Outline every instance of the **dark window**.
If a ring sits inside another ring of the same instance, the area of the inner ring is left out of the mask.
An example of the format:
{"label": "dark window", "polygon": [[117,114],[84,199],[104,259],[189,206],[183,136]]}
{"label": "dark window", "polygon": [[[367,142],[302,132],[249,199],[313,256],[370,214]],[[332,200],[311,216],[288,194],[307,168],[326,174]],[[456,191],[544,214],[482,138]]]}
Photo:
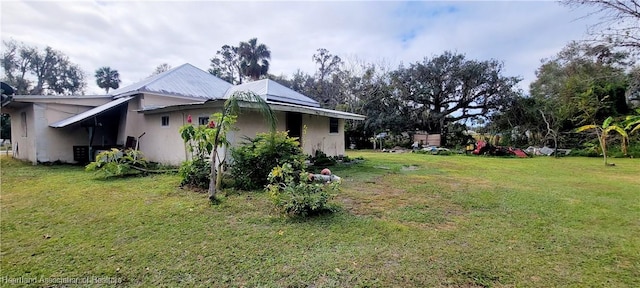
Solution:
{"label": "dark window", "polygon": [[339,133],[339,122],[337,118],[329,118],[329,123],[330,133]]}
{"label": "dark window", "polygon": [[162,116],[161,121],[161,125],[164,126],[169,126],[169,116]]}
{"label": "dark window", "polygon": [[198,120],[199,125],[208,125],[209,121],[209,117],[199,117]]}

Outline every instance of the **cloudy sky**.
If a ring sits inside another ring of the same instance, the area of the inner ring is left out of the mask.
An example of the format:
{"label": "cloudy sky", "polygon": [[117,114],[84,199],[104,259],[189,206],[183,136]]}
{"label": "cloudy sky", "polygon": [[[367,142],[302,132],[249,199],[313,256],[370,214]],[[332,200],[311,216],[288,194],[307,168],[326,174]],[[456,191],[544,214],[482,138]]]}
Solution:
{"label": "cloudy sky", "polygon": [[1,14],[1,40],[14,39],[29,45],[50,46],[61,51],[86,72],[88,85],[87,94],[101,94],[105,93],[95,84],[94,72],[98,67],[107,66],[119,70],[123,86],[147,78],[158,64],[167,63],[174,67],[188,62],[206,71],[211,59],[223,44],[235,45],[254,37],[269,47],[272,53],[270,74],[291,76],[297,69],[313,74],[316,68],[311,58],[318,48],[324,48],[344,59],[354,59],[374,63],[383,63],[393,68],[402,62],[410,63],[450,50],[465,54],[468,58],[480,60],[497,59],[505,63],[505,75],[525,78],[520,87],[526,90],[543,58],[552,57],[570,41],[585,39],[587,26],[596,20],[580,18],[589,11],[572,9],[550,1],[440,1],[385,2],[375,1],[318,1],[310,2],[270,1],[248,2],[190,1],[4,1],[0,4]]}

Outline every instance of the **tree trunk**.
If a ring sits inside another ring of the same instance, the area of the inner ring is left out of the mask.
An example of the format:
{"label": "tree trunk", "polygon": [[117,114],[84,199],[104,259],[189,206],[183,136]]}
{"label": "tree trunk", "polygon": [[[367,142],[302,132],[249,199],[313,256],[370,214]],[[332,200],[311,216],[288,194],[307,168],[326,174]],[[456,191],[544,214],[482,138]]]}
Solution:
{"label": "tree trunk", "polygon": [[209,190],[208,188],[209,199],[213,201],[215,198],[217,190],[216,189],[216,181],[217,179],[216,168],[217,148],[216,142],[211,155],[211,164],[210,177]]}

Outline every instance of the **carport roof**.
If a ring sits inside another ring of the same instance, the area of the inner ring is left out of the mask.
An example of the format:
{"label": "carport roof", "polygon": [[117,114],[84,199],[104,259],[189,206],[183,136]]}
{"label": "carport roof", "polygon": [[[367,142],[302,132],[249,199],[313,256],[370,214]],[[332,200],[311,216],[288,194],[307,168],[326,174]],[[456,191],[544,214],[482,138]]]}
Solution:
{"label": "carport roof", "polygon": [[65,119],[57,122],[48,126],[55,128],[62,128],[67,126],[87,119],[91,117],[96,116],[100,114],[118,106],[127,102],[133,98],[133,96],[126,96],[128,97],[119,98],[107,103],[84,112]]}

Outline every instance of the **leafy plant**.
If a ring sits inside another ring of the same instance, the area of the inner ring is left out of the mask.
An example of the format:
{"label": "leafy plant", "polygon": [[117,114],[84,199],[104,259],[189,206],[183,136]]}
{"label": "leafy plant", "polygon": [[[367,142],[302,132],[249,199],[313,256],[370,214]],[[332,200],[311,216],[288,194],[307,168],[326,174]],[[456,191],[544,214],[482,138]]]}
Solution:
{"label": "leafy plant", "polygon": [[322,213],[335,211],[336,207],[329,204],[329,201],[336,196],[339,191],[339,182],[334,182],[327,184],[307,183],[307,172],[294,169],[294,165],[290,163],[286,163],[282,165],[274,167],[267,177],[269,183],[266,188],[273,202],[280,211],[289,216],[299,216],[303,217],[317,215]]}
{"label": "leafy plant", "polygon": [[621,147],[623,154],[627,154],[626,148],[628,139],[628,135],[624,129],[616,124],[612,123],[614,118],[608,116],[600,127],[594,124],[581,126],[575,131],[580,132],[593,129],[595,130],[602,152],[605,166],[608,165],[607,160],[607,142],[606,142],[610,132],[614,131],[622,136],[622,142]]}
{"label": "leafy plant", "polygon": [[289,137],[286,132],[279,132],[272,134],[262,133],[257,135],[254,139],[249,139],[241,146],[232,148],[231,152],[233,160],[230,171],[231,176],[235,181],[235,187],[242,190],[249,190],[262,189],[264,185],[268,184],[267,177],[273,167],[287,163],[293,163],[293,169],[298,170],[302,170],[305,156],[299,145],[297,138]]}
{"label": "leafy plant", "polygon": [[101,152],[96,156],[96,160],[88,164],[85,168],[86,171],[96,171],[104,177],[106,178],[111,177],[119,177],[138,173],[142,170],[135,168],[143,168],[147,166],[147,161],[143,156],[142,152],[137,150],[129,149],[122,151],[116,148],[112,148],[111,150]]}
{"label": "leafy plant", "polygon": [[313,166],[321,167],[332,166],[336,164],[337,162],[335,158],[327,156],[324,152],[320,150],[316,150],[314,156],[310,159],[313,164]]}
{"label": "leafy plant", "polygon": [[206,159],[202,158],[198,158],[183,162],[180,168],[178,173],[181,178],[180,187],[185,187],[183,186],[202,189],[208,189],[209,185],[210,179],[209,179],[211,166],[210,162]]}
{"label": "leafy plant", "polygon": [[640,131],[640,109],[639,107],[636,111],[638,115],[628,115],[623,123],[624,126],[625,124],[625,130],[630,130],[628,134],[631,134],[637,131]]}

